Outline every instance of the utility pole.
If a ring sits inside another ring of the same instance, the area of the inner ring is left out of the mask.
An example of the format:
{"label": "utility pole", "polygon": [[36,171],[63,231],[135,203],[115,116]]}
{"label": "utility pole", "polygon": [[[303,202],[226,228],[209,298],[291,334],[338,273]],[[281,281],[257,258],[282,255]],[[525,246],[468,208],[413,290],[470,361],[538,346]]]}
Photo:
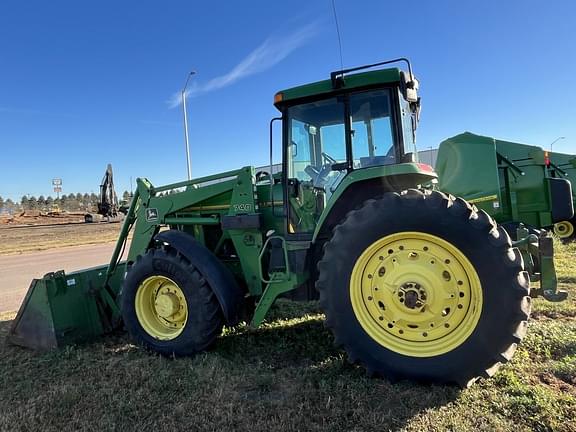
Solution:
{"label": "utility pole", "polygon": [[553,144],[560,140],[562,140],[566,138],[567,137],[562,136],[560,137],[559,137],[550,143],[550,152],[552,152],[553,148]]}
{"label": "utility pole", "polygon": [[196,72],[192,70],[188,75],[184,86],[181,92],[182,104],[183,110],[184,126],[185,140],[186,154],[187,170],[188,180],[192,180],[191,173],[191,169],[190,154],[189,145],[188,122],[187,116],[186,97],[186,89],[190,79]]}
{"label": "utility pole", "polygon": [[59,195],[62,191],[62,179],[60,178],[54,178],[53,180],[52,178],[52,182],[54,193],[55,191],[57,195],[57,199],[61,198],[59,196]]}

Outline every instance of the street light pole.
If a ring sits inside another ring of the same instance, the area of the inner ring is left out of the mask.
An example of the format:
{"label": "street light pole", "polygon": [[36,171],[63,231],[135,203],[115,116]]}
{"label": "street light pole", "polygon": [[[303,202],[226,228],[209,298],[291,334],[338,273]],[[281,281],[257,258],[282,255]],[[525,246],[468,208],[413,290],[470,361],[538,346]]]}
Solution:
{"label": "street light pole", "polygon": [[553,144],[560,140],[562,140],[566,138],[567,137],[562,136],[560,137],[559,137],[553,141],[550,145],[550,152],[552,152],[553,146]]}
{"label": "street light pole", "polygon": [[196,74],[196,71],[191,71],[188,75],[184,86],[181,93],[183,111],[184,125],[185,140],[186,154],[187,170],[188,180],[192,180],[191,173],[190,153],[189,146],[188,121],[187,117],[186,96],[186,89],[190,79],[192,75]]}

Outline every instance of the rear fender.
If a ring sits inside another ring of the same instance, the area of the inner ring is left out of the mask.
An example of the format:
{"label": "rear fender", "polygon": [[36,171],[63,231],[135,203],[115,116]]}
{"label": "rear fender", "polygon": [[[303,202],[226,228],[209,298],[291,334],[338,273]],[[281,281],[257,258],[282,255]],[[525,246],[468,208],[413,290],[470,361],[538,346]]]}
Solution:
{"label": "rear fender", "polygon": [[358,208],[368,199],[377,198],[390,191],[401,191],[406,189],[415,188],[436,179],[437,175],[429,165],[415,163],[400,164],[367,168],[353,171],[345,177],[334,192],[319,220],[313,238],[313,242],[324,237],[328,238],[333,228],[340,223],[348,211]]}

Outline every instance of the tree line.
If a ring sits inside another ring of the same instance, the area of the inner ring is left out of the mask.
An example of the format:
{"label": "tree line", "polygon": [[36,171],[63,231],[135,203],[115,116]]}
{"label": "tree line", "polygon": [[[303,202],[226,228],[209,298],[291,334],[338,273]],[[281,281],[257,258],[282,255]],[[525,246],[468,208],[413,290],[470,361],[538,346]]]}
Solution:
{"label": "tree line", "polygon": [[[18,203],[10,199],[5,199],[0,196],[0,213],[8,213],[13,214],[28,210],[37,210],[45,212],[56,210],[73,212],[76,211],[94,211],[100,198],[94,193],[76,193],[64,194],[57,198],[41,195],[37,197],[32,195],[23,195]],[[122,195],[122,200],[129,202],[131,197],[131,193],[125,190]]]}

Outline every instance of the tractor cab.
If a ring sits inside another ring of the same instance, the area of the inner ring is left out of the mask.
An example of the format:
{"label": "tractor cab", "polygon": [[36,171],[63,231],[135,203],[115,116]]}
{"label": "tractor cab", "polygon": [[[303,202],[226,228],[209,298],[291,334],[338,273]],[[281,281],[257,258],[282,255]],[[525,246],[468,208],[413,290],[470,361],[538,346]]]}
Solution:
{"label": "tractor cab", "polygon": [[331,198],[347,175],[356,170],[414,162],[416,157],[415,138],[420,103],[417,95],[418,83],[412,75],[410,64],[403,59],[408,65],[409,73],[396,68],[378,70],[350,75],[350,72],[394,62],[386,62],[331,73],[331,79],[289,89],[275,94],[275,105],[282,112],[283,128],[283,181],[286,191],[284,199],[289,217],[288,232],[312,232]]}

